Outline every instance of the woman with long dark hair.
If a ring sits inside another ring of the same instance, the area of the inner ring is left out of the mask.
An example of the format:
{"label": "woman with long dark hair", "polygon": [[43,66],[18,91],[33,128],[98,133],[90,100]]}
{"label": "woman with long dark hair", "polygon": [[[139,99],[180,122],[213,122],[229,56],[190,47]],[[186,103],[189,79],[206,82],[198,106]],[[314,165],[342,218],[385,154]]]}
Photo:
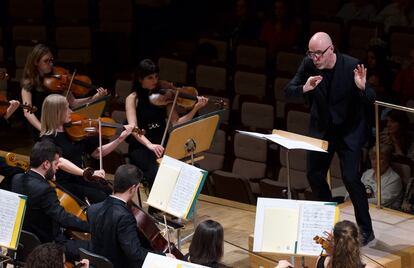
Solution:
{"label": "woman with long dark hair", "polygon": [[189,252],[186,257],[189,262],[215,268],[223,268],[227,267],[219,262],[223,256],[224,252],[224,233],[223,228],[221,224],[213,220],[207,220],[200,223],[195,230],[193,238],[190,245]]}
{"label": "woman with long dark hair", "polygon": [[[144,59],[139,64],[134,74],[133,83],[133,91],[126,99],[126,114],[129,126],[130,124],[146,131],[146,135],[138,135],[132,133],[129,146],[129,155],[131,162],[143,171],[144,175],[144,183],[146,183],[151,187],[158,169],[158,165],[156,159],[161,157],[164,151],[164,147],[161,143],[164,131],[166,127],[166,119],[172,108],[172,103],[161,106],[154,105],[150,100],[150,96],[158,89],[177,89],[172,83],[160,80],[158,76],[159,69],[154,62],[148,59]],[[207,104],[207,99],[203,97],[197,97],[198,101],[188,113],[180,117],[175,109],[172,111],[171,120],[172,125],[180,124],[192,119],[198,110]]]}

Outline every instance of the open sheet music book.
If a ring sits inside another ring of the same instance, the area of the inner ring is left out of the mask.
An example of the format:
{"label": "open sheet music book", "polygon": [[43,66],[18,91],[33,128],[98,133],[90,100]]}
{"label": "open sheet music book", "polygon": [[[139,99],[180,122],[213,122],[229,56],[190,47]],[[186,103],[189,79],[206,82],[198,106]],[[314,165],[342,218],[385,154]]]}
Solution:
{"label": "open sheet music book", "polygon": [[27,197],[22,195],[0,189],[0,246],[16,250],[17,248],[23,222],[25,212],[26,204]]}
{"label": "open sheet music book", "polygon": [[[262,139],[265,139],[271,141],[280,145],[288,149],[301,149],[313,151],[326,152],[326,150],[325,150],[320,147],[314,145],[303,140],[294,139],[286,137],[276,134],[264,134],[255,132],[243,131],[237,130],[237,132],[247,135]],[[299,136],[301,135],[297,135],[295,136]]]}
{"label": "open sheet music book", "polygon": [[206,267],[208,266],[204,266],[187,262],[172,258],[165,256],[152,253],[148,253],[146,257],[143,265],[142,268],[201,268]]}
{"label": "open sheet music book", "polygon": [[188,219],[191,217],[197,199],[206,179],[208,172],[165,155],[164,156],[158,170],[154,183],[147,201],[149,205],[168,213],[179,218]]}
{"label": "open sheet music book", "polygon": [[331,202],[321,202],[283,199],[263,198],[258,198],[255,224],[253,250],[255,252],[261,252],[318,256],[321,254],[321,246],[315,243],[313,239],[316,235],[324,237],[324,231],[330,232],[339,218],[339,210],[335,203]]}

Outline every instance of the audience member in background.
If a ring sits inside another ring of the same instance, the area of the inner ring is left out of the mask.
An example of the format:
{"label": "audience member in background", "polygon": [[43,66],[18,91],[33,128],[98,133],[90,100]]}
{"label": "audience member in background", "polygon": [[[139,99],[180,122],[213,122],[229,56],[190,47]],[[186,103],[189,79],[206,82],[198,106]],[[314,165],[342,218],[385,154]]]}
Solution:
{"label": "audience member in background", "polygon": [[89,224],[66,211],[60,204],[55,189],[47,182],[53,179],[57,170],[60,159],[60,153],[57,147],[51,142],[43,141],[35,144],[32,149],[30,157],[30,170],[25,173],[15,175],[12,180],[12,191],[27,196],[27,205],[23,225],[23,229],[33,233],[37,236],[42,243],[51,242],[55,242],[64,245],[66,249],[66,255],[70,261],[79,259],[79,248],[83,248],[88,249],[88,241],[78,240],[70,240],[64,234],[62,228],[67,228],[71,230],[85,232],[89,232]]}
{"label": "audience member in background", "polygon": [[189,253],[185,256],[187,261],[198,264],[214,268],[223,268],[228,267],[220,263],[220,259],[222,258],[224,251],[224,233],[223,228],[221,224],[215,221],[211,220],[207,220],[200,223],[195,230],[194,235],[189,248]]}
{"label": "audience member in background", "polygon": [[296,20],[295,16],[292,14],[291,9],[286,0],[275,0],[273,3],[273,11],[270,18],[264,22],[261,32],[260,40],[265,42],[267,46],[271,56],[274,57],[278,51],[290,49],[298,43],[300,31],[298,22]]}
{"label": "audience member in background", "polygon": [[414,26],[414,15],[413,2],[410,0],[394,0],[382,9],[376,16],[375,21],[379,22],[384,24],[384,29],[387,34],[391,26]]}
{"label": "audience member in background", "polygon": [[332,251],[328,256],[320,256],[317,262],[316,268],[329,268],[333,267],[338,268],[369,268],[374,267],[368,264],[364,264],[361,259],[360,246],[360,239],[358,229],[356,225],[349,221],[345,220],[339,222],[335,224],[333,232]]}
{"label": "audience member in background", "polygon": [[351,0],[343,5],[337,15],[337,17],[341,18],[346,23],[347,23],[352,20],[357,20],[370,21],[374,19],[376,14],[376,10],[374,5],[367,0]]}
{"label": "audience member in background", "polygon": [[[53,243],[46,243],[38,246],[30,253],[26,260],[24,268],[62,268],[66,267],[65,264],[66,260],[65,256],[64,249],[61,245]],[[77,267],[88,268],[89,266],[89,260],[84,259],[80,261],[81,265]]]}
{"label": "audience member in background", "polygon": [[409,213],[414,213],[414,179],[412,178],[410,178],[410,180],[408,184],[407,183],[406,188],[403,200],[401,207],[402,210]]}
{"label": "audience member in background", "polygon": [[414,87],[413,89],[414,81],[414,49],[411,49],[409,53],[408,64],[407,68],[405,68],[398,73],[393,86],[393,90],[395,91],[397,95],[401,105],[405,105],[408,100],[414,100]]}
{"label": "audience member in background", "polygon": [[380,79],[381,83],[385,90],[385,95],[390,95],[391,86],[394,80],[395,75],[391,68],[390,64],[387,58],[387,51],[385,47],[385,43],[382,45],[372,45],[368,48],[366,56],[367,78],[368,81],[371,76],[376,76]]}
{"label": "audience member in background", "polygon": [[[225,27],[221,25],[222,29],[226,31],[223,35],[231,40],[233,45],[237,45],[238,40],[242,39],[257,40],[259,37],[261,23],[257,15],[256,2],[251,0],[233,0],[233,9],[230,15],[225,14],[226,18],[224,20]],[[221,24],[224,21],[220,20]]]}
{"label": "audience member in background", "polygon": [[[380,144],[380,163],[381,185],[381,205],[389,208],[398,209],[400,206],[402,198],[403,188],[402,181],[399,175],[394,171],[390,165],[392,160],[393,146],[386,144]],[[367,194],[368,202],[373,204],[377,204],[377,197],[376,158],[375,147],[370,149],[369,155],[370,159],[372,168],[364,172],[362,176],[361,181],[365,186]]]}
{"label": "audience member in background", "polygon": [[412,158],[413,154],[414,154],[413,149],[414,150],[409,132],[408,130],[409,126],[409,119],[406,112],[401,111],[397,110],[390,110],[386,115],[386,127],[381,131],[380,136],[380,144],[388,144],[392,146],[394,155],[398,156],[402,156]]}

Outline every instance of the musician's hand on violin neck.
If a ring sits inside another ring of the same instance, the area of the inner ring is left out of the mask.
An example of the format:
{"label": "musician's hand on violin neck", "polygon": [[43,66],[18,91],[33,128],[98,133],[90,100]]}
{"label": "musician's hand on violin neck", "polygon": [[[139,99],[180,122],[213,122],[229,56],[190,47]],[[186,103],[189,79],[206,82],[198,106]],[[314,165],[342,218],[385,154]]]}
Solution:
{"label": "musician's hand on violin neck", "polygon": [[196,104],[195,105],[195,109],[197,109],[198,110],[207,105],[208,101],[208,98],[201,96],[197,96],[197,100],[198,100]]}
{"label": "musician's hand on violin neck", "polygon": [[93,99],[97,99],[104,96],[108,95],[108,93],[107,89],[105,89],[101,87],[100,87],[96,89],[97,91],[97,92],[93,97]]}
{"label": "musician's hand on violin neck", "polygon": [[135,126],[131,125],[124,125],[124,129],[126,130],[123,130],[118,138],[119,141],[121,142],[125,140],[132,132],[135,128]]}

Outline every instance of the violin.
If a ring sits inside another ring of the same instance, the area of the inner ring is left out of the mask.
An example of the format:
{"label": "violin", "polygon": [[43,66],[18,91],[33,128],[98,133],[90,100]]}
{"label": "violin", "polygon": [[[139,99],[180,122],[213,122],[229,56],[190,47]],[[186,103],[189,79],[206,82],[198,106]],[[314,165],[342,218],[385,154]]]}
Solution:
{"label": "violin", "polygon": [[146,239],[152,249],[156,251],[160,251],[164,253],[170,253],[174,255],[177,259],[184,260],[184,255],[177,249],[173,243],[169,243],[161,234],[159,229],[156,225],[152,217],[142,210],[139,206],[131,202],[130,207],[131,211],[136,219],[138,232],[142,237]]}
{"label": "violin", "polygon": [[[76,74],[73,78],[73,75],[69,73],[69,71],[61,67],[54,66],[52,74],[45,75],[43,80],[43,84],[50,92],[54,93],[58,93],[60,94],[67,90],[71,91],[75,97],[82,97],[88,94],[92,90],[96,90],[99,86],[92,85],[92,81],[88,76]],[[72,84],[70,83],[72,79]]]}
{"label": "violin", "polygon": [[[66,132],[72,140],[77,141],[81,140],[87,137],[98,135],[99,131],[99,124],[98,119],[88,119],[86,116],[75,113],[71,113],[71,122],[65,128]],[[123,124],[116,123],[112,118],[104,117],[100,118],[101,122],[101,130],[103,138],[109,139],[115,135],[118,128],[124,128]],[[132,130],[139,135],[145,135],[145,131],[136,127]]]}
{"label": "violin", "polygon": [[[60,204],[67,212],[72,214],[82,220],[87,221],[85,210],[86,206],[87,206],[84,202],[77,198],[55,182],[51,181],[48,181],[50,185],[54,188],[58,197]],[[7,153],[5,157],[5,161],[8,166],[21,168],[26,171],[29,169],[29,165],[27,161],[21,160],[16,160],[16,154],[12,153]],[[74,231],[69,234],[74,237],[84,240],[89,240],[89,234],[85,233],[77,232]],[[80,205],[78,204],[82,204],[82,208]]]}
{"label": "violin", "polygon": [[[5,115],[10,104],[7,100],[5,96],[1,95],[0,96],[0,117],[2,117]],[[26,110],[31,113],[35,113],[37,111],[37,107],[35,106],[28,105],[24,104],[19,104],[19,108]]]}
{"label": "violin", "polygon": [[327,238],[325,238],[318,236],[316,236],[312,239],[316,242],[315,243],[322,245],[321,246],[325,251],[329,256],[332,252],[333,248],[332,241]]}
{"label": "violin", "polygon": [[[149,96],[150,101],[153,105],[160,106],[165,106],[173,102],[177,90],[178,90],[177,105],[187,110],[192,109],[197,102],[198,101],[197,97],[198,93],[197,89],[193,87],[182,87],[175,89],[159,89],[152,91],[150,97]],[[217,99],[219,100],[214,100],[214,104],[220,107],[220,109],[229,106],[223,99]]]}

